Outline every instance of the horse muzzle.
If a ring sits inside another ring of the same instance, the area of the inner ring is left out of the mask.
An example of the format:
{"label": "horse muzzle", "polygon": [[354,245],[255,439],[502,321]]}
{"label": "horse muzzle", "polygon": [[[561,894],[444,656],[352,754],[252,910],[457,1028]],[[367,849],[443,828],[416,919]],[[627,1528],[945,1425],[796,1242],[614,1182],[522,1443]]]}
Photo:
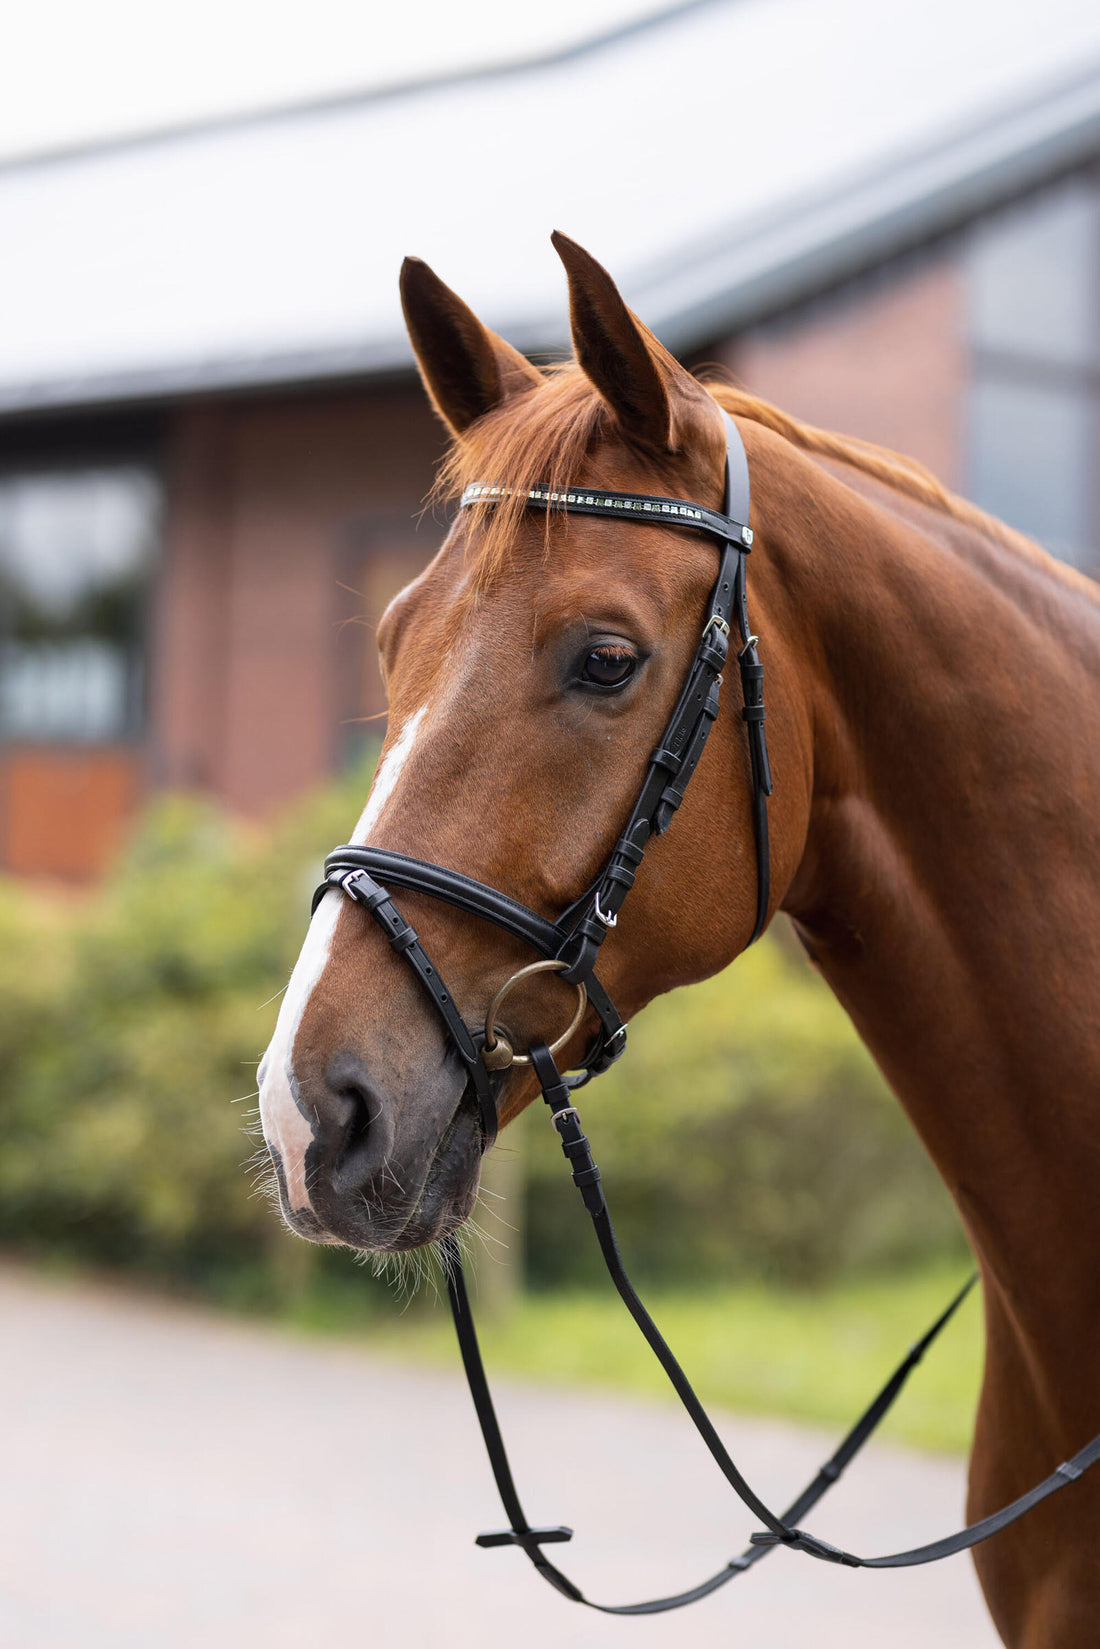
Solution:
{"label": "horse muzzle", "polygon": [[449,1233],[467,1217],[477,1196],[482,1136],[476,1108],[467,1094],[463,1073],[447,1060],[428,1093],[419,1093],[414,1100],[397,1100],[373,1081],[359,1058],[341,1053],[330,1060],[323,1074],[292,1083],[295,1111],[308,1122],[308,1143],[287,1161],[282,1148],[285,1137],[300,1141],[289,1129],[267,1137],[278,1180],[282,1212],[288,1226],[304,1239],[374,1251],[398,1251],[422,1246]]}

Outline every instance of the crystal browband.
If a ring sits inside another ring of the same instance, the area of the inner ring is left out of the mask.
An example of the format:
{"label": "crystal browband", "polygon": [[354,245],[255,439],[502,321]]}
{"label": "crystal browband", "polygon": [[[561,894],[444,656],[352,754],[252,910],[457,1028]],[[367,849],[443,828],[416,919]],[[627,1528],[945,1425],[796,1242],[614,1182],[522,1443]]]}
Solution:
{"label": "crystal browband", "polygon": [[[563,490],[535,487],[526,492],[524,499],[527,506],[573,508],[585,514],[612,515],[622,512],[635,512],[644,516],[670,516],[679,524],[696,527],[726,541],[737,543],[746,550],[752,545],[753,535],[751,528],[717,511],[687,501],[613,492],[590,488]],[[461,496],[460,507],[499,502],[514,495],[513,488],[476,482],[467,486]]]}

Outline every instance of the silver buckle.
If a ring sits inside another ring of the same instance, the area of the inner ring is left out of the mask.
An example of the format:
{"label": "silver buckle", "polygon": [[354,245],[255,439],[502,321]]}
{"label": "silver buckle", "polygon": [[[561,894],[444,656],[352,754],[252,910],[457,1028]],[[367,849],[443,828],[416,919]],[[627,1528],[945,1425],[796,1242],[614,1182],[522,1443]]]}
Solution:
{"label": "silver buckle", "polygon": [[580,1126],[580,1114],[576,1107],[570,1106],[566,1106],[557,1111],[552,1114],[552,1121],[556,1129],[560,1119],[572,1116],[577,1120],[578,1126]]}
{"label": "silver buckle", "polygon": [[618,919],[617,913],[605,913],[600,904],[598,889],[594,898],[594,908],[597,919],[608,929],[616,928]]}
{"label": "silver buckle", "polygon": [[712,612],[704,628],[701,639],[705,639],[711,627],[715,627],[719,629],[728,637],[730,634],[730,625],[716,612]]}

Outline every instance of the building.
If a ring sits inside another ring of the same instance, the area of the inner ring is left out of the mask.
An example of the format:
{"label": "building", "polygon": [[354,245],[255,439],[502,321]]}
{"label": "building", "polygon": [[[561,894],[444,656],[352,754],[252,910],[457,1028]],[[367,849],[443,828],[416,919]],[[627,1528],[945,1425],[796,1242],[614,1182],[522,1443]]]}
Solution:
{"label": "building", "polygon": [[690,363],[723,362],[751,388],[800,416],[911,452],[957,488],[1086,569],[1100,570],[1100,9],[1079,0],[900,0],[886,12],[868,0],[688,0],[663,15],[533,63],[29,158],[0,166],[0,292],[8,322],[0,346],[0,866],[19,873],[85,878],[107,863],[150,787],[200,786],[245,814],[264,816],[350,759],[383,706],[370,628],[392,593],[432,555],[441,527],[417,516],[441,445],[401,332],[395,280],[403,252],[425,255],[489,322],[530,353],[561,350],[566,334],[564,281],[546,235],[560,225],[609,266],[637,311]]}

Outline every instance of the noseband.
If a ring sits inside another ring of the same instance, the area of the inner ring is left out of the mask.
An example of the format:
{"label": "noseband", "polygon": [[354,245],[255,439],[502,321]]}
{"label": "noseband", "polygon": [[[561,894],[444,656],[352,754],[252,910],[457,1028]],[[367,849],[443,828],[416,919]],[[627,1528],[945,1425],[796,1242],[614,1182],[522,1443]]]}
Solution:
{"label": "noseband", "polygon": [[[625,1049],[626,1027],[594,971],[600,949],[634,883],[649,838],[667,831],[698,763],[715,718],[734,625],[748,743],[757,886],[756,915],[749,944],[760,936],[768,920],[770,897],[767,799],[773,789],[764,733],[763,671],[748,620],[745,564],[754,538],[749,523],[749,471],[743,444],[734,420],[723,411],[727,437],[724,512],[684,500],[583,488],[529,490],[525,508],[694,530],[712,538],[719,552],[718,572],[688,675],[616,846],[597,879],[553,922],[505,894],[446,867],[387,850],[347,844],[328,854],[312,910],[335,888],[367,910],[414,972],[440,1017],[477,1098],[484,1151],[498,1133],[493,1076],[515,1063],[532,1064],[614,1284],[724,1476],[745,1506],[766,1526],[745,1551],[689,1592],[619,1607],[595,1603],[544,1556],[542,1546],[572,1538],[567,1527],[531,1527],[519,1500],[481,1360],[457,1240],[451,1234],[440,1243],[464,1368],[509,1529],[476,1537],[482,1547],[518,1545],[547,1582],[568,1598],[609,1614],[657,1614],[704,1598],[781,1545],[825,1561],[859,1568],[900,1568],[931,1562],[975,1546],[1084,1473],[1100,1458],[1100,1435],[1011,1505],[948,1537],[912,1550],[869,1559],[839,1549],[797,1526],[841,1475],[893,1404],[926,1349],[951,1319],[976,1279],[972,1277],[907,1355],[827,1462],[783,1514],[775,1513],[743,1477],[625,1272],[596,1166],[572,1099],[574,1092],[614,1063]],[[513,973],[490,1004],[485,1026],[471,1031],[417,935],[391,898],[390,886],[426,894],[495,925],[529,945],[544,958]],[[551,1046],[537,1042],[518,1054],[495,1026],[504,998],[528,976],[554,971],[577,990],[579,1004],[569,1027]],[[576,1070],[560,1073],[552,1055],[568,1044],[588,1005],[595,1011],[599,1029]],[[493,505],[512,495],[508,488],[476,482],[463,493],[461,507]]]}

